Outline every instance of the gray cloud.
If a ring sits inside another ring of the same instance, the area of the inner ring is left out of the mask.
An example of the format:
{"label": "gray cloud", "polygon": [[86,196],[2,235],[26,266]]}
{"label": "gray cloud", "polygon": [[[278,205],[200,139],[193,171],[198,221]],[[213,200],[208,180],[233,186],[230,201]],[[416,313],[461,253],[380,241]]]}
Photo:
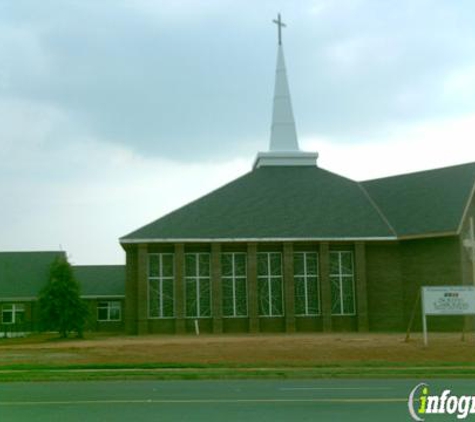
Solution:
{"label": "gray cloud", "polygon": [[[375,151],[382,160],[372,171],[378,173],[388,160],[392,160],[391,172],[404,171],[420,166],[418,154],[437,143],[434,165],[443,165],[447,157],[446,138],[453,135],[460,141],[449,152],[463,151],[451,160],[462,160],[475,126],[473,119],[460,117],[475,112],[474,5],[472,1],[412,0],[309,0],[297,2],[236,0],[168,1],[144,0],[48,0],[0,0],[0,194],[3,199],[0,246],[4,249],[56,249],[61,243],[77,263],[123,262],[123,255],[116,238],[249,170],[254,152],[267,148],[269,133],[277,35],[270,21],[279,10],[288,25],[284,34],[285,51],[299,135],[312,148],[325,150],[321,163],[344,169],[365,177],[359,163]],[[416,145],[420,146],[410,161],[405,153]],[[411,162],[410,167],[399,167],[402,160]],[[414,124],[415,132],[404,127]]]}
{"label": "gray cloud", "polygon": [[[303,135],[316,134],[333,137],[335,142],[377,137],[392,124],[473,110],[475,102],[455,103],[444,96],[444,82],[452,71],[475,62],[471,55],[474,50],[474,6],[471,2],[415,1],[308,1],[293,5],[279,1],[252,2],[210,1],[155,2],[142,0],[137,2],[94,2],[90,1],[48,2],[19,1],[2,4],[3,37],[10,41],[10,49],[0,51],[5,59],[0,69],[0,93],[3,97],[45,103],[65,112],[75,120],[75,128],[98,138],[124,145],[140,153],[188,161],[230,157],[266,147],[270,118],[275,52],[275,34],[270,21],[277,10],[281,10],[288,24],[284,37],[289,74],[299,132]],[[51,136],[51,141],[67,142],[67,135],[59,130]]]}

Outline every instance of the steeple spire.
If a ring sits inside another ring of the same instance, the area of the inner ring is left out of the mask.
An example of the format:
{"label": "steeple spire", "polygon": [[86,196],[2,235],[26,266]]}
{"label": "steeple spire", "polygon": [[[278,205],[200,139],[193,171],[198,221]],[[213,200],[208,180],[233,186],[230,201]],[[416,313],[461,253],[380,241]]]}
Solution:
{"label": "steeple spire", "polygon": [[275,83],[272,118],[270,146],[270,151],[297,151],[299,150],[295,123],[292,108],[283,51],[283,47],[280,43],[278,48]]}
{"label": "steeple spire", "polygon": [[254,163],[254,168],[265,166],[291,166],[310,165],[315,166],[318,153],[313,153],[300,151],[297,138],[296,127],[293,114],[282,45],[282,36],[281,29],[286,26],[282,21],[279,13],[278,18],[272,21],[278,26],[278,42],[277,61],[274,94],[270,142],[269,152],[259,152]]}

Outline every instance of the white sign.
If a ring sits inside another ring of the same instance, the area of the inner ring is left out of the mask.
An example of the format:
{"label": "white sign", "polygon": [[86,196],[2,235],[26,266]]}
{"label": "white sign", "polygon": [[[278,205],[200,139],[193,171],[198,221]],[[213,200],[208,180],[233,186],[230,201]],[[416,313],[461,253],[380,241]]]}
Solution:
{"label": "white sign", "polygon": [[427,335],[427,315],[475,315],[475,286],[427,286],[422,288],[422,317],[423,327],[424,343],[426,346],[428,342]]}
{"label": "white sign", "polygon": [[431,287],[422,287],[423,311],[426,315],[471,315],[475,314],[475,287],[471,286],[431,286]]}

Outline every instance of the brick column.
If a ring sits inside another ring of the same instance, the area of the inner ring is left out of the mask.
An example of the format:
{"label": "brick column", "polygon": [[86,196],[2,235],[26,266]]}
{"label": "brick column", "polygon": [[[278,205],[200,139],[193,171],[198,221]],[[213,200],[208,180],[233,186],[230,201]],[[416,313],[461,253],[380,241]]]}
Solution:
{"label": "brick column", "polygon": [[175,286],[174,292],[175,298],[175,332],[178,334],[182,334],[186,332],[185,321],[185,302],[184,259],[184,246],[181,242],[175,245],[174,264],[175,278],[174,276]]}
{"label": "brick column", "polygon": [[213,333],[222,333],[223,329],[222,308],[222,296],[221,273],[221,245],[218,243],[211,243],[211,288],[212,306],[213,328]]}
{"label": "brick column", "polygon": [[247,248],[247,284],[249,324],[249,333],[255,333],[259,332],[258,300],[257,271],[257,245],[254,243],[248,243]]}
{"label": "brick column", "polygon": [[125,309],[124,313],[125,321],[125,330],[127,334],[137,334],[137,321],[138,317],[137,312],[137,277],[138,273],[137,266],[137,250],[135,246],[127,249],[125,256]]}
{"label": "brick column", "polygon": [[125,295],[125,308],[124,312],[126,333],[129,334],[134,335],[138,334],[137,322],[138,318],[137,301],[137,293],[138,289],[137,282],[138,278],[137,259],[137,246],[127,247],[126,254],[126,272]]}
{"label": "brick column", "polygon": [[146,244],[138,244],[137,271],[137,334],[144,334],[148,333],[148,281],[147,277],[148,271],[147,267],[148,261],[148,252]]}
{"label": "brick column", "polygon": [[356,294],[357,314],[358,331],[365,332],[369,330],[368,314],[367,295],[366,265],[365,242],[356,242],[355,245],[356,289],[355,294]]}
{"label": "brick column", "polygon": [[285,328],[286,332],[295,332],[295,296],[293,252],[293,243],[284,243],[283,248],[283,260],[284,268],[283,266],[284,275],[283,273],[285,308]]}
{"label": "brick column", "polygon": [[319,258],[320,278],[321,308],[321,312],[324,332],[328,332],[332,331],[331,302],[331,287],[329,273],[330,275],[330,263],[329,246],[328,242],[320,242]]}

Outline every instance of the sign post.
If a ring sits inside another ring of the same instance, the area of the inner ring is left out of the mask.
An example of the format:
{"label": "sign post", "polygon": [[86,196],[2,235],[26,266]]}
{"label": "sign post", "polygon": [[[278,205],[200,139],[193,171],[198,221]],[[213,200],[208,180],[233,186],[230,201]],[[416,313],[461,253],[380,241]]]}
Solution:
{"label": "sign post", "polygon": [[447,316],[454,315],[475,315],[475,286],[426,286],[422,288],[422,319],[424,343],[427,347],[428,342],[427,327],[427,315],[443,315]]}
{"label": "sign post", "polygon": [[469,252],[471,261],[472,261],[472,281],[475,286],[475,237],[474,222],[473,217],[470,217],[469,223],[470,222],[469,234],[468,238],[465,239],[463,243]]}
{"label": "sign post", "polygon": [[[426,314],[423,309],[423,322],[422,320],[423,328],[423,334],[424,344],[426,347],[428,343],[427,326],[427,319]],[[424,304],[424,292],[423,290],[422,297],[423,298],[422,300]]]}

